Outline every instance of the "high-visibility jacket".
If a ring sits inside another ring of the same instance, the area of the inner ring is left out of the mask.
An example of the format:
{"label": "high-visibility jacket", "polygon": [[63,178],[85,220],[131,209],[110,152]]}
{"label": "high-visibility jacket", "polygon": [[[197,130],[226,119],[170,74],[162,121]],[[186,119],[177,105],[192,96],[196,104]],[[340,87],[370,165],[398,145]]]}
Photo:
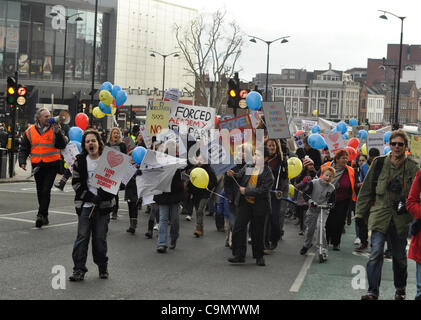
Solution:
{"label": "high-visibility jacket", "polygon": [[[352,188],[352,199],[355,203],[357,200],[357,196],[355,190],[355,173],[354,168],[350,167],[351,166],[346,165],[346,168],[348,172],[348,176],[349,176]],[[331,162],[327,162],[321,166],[321,173],[323,173],[323,170],[327,167],[331,166]]]}
{"label": "high-visibility jacket", "polygon": [[41,161],[47,163],[60,160],[61,158],[60,150],[55,147],[55,135],[51,127],[42,135],[40,135],[34,124],[27,129],[25,133],[31,145],[31,149],[30,153],[31,159],[31,163],[40,163]]}

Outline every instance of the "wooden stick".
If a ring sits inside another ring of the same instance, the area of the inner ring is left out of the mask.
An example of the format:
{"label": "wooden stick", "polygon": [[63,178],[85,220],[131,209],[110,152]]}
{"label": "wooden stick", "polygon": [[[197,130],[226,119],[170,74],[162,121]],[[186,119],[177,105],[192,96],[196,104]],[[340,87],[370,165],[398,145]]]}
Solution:
{"label": "wooden stick", "polygon": [[89,215],[89,219],[90,219],[93,213],[96,206],[97,205],[94,205]]}

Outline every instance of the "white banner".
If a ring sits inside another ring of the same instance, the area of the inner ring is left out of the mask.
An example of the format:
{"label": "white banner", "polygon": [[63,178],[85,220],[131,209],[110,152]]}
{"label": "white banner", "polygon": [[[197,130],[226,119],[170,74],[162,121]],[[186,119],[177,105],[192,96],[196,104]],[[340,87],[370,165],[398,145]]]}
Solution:
{"label": "white banner", "polygon": [[367,138],[367,154],[369,153],[370,149],[375,148],[379,150],[381,156],[384,155],[384,133],[380,132],[381,133],[378,132],[374,133],[368,133]]}
{"label": "white banner", "polygon": [[129,173],[127,173],[131,170],[129,166],[130,164],[131,157],[127,155],[117,151],[109,147],[105,147],[103,153],[99,159],[97,168],[94,173],[94,184],[97,188],[101,187],[105,191],[111,193],[115,195],[118,193],[123,178],[127,177]]}
{"label": "white banner", "polygon": [[141,125],[139,126],[140,130],[141,135],[142,133],[143,139],[148,149],[149,148],[150,148],[152,143],[152,139],[148,132],[147,133],[146,127],[145,125]]}
{"label": "white banner", "polygon": [[79,151],[76,145],[74,144],[70,144],[72,145],[67,145],[66,148],[61,150],[61,153],[64,159],[68,166],[70,171],[73,173],[73,165],[76,159],[76,157],[79,153]]}
{"label": "white banner", "polygon": [[328,146],[329,151],[332,158],[333,158],[338,149],[344,149],[346,146],[342,137],[342,134],[339,132],[332,132],[328,134],[325,134],[325,140]]}
{"label": "white banner", "polygon": [[206,136],[208,131],[214,128],[215,122],[215,109],[210,107],[192,106],[188,105],[171,103],[171,112],[169,122],[169,129],[176,129],[182,134],[186,131],[191,134],[197,139],[203,136]]}

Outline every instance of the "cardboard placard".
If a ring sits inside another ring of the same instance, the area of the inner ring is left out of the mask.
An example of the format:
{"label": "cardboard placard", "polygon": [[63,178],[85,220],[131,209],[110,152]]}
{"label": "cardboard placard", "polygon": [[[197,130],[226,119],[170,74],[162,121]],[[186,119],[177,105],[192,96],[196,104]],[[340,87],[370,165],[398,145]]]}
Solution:
{"label": "cardboard placard", "polygon": [[268,137],[271,139],[277,139],[290,138],[291,136],[289,129],[288,119],[287,118],[285,108],[282,102],[263,102],[263,109],[265,117],[266,127],[268,131]]}
{"label": "cardboard placard", "polygon": [[76,159],[76,156],[80,153],[76,145],[74,144],[70,144],[72,145],[67,145],[66,148],[61,150],[61,153],[68,166],[70,171],[73,173],[73,165]]}
{"label": "cardboard placard", "polygon": [[379,150],[381,156],[384,155],[384,134],[382,133],[368,133],[367,138],[367,154],[369,153],[370,149],[375,148]]}
{"label": "cardboard placard", "polygon": [[147,131],[151,136],[159,134],[162,131],[168,129],[169,115],[171,110],[171,106],[169,101],[155,101],[150,103],[148,107],[146,119],[146,127]]}
{"label": "cardboard placard", "polygon": [[342,134],[339,132],[332,132],[326,135],[325,133],[325,140],[328,146],[329,151],[332,158],[333,158],[336,152],[340,149],[344,149],[346,146],[342,137]]}

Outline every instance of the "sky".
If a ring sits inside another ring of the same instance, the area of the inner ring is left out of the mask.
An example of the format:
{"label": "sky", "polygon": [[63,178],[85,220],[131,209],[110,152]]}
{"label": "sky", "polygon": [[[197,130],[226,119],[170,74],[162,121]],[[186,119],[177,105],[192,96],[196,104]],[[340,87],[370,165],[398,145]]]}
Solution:
{"label": "sky", "polygon": [[[337,0],[259,0],[166,0],[166,2],[174,3],[199,10],[199,13],[212,13],[219,9],[226,9],[228,21],[232,20],[237,23],[245,34],[256,36],[266,41],[270,41],[285,36],[290,36],[288,43],[281,44],[280,40],[270,45],[270,54],[269,73],[281,73],[282,68],[291,68],[304,69],[308,71],[328,69],[328,65],[332,62],[332,68],[344,71],[355,67],[366,68],[368,58],[384,58],[387,54],[387,43],[400,43],[401,20],[389,14],[387,21],[378,17],[384,13],[377,10],[386,10],[396,15],[405,17],[403,32],[403,43],[412,45],[421,44],[421,1],[415,0],[355,0],[351,1]],[[258,40],[255,44],[247,40],[238,64],[241,69],[239,75],[241,80],[250,82],[256,73],[266,73],[267,44]]]}

